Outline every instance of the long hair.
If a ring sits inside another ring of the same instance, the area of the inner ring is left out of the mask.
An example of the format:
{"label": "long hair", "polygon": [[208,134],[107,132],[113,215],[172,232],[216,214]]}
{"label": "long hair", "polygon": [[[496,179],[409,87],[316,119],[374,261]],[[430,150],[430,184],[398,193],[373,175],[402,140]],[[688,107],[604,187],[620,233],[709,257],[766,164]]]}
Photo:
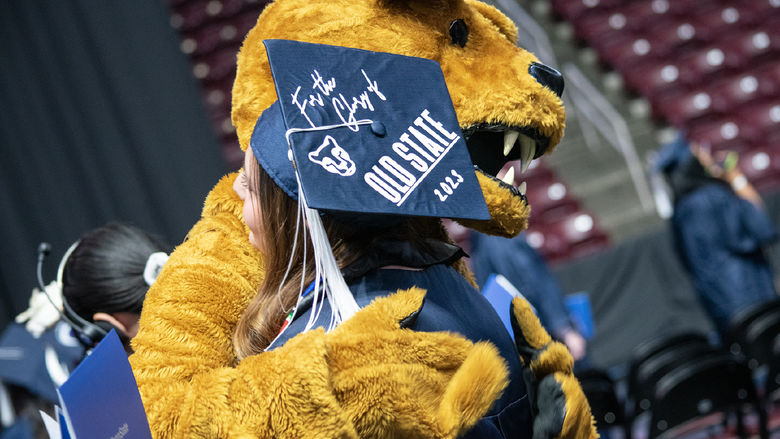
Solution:
{"label": "long hair", "polygon": [[[258,214],[262,224],[262,248],[265,264],[265,277],[256,295],[250,302],[240,319],[234,332],[233,343],[238,359],[262,352],[277,335],[287,315],[295,305],[303,282],[303,289],[314,280],[314,260],[311,242],[304,232],[302,223],[298,228],[298,240],[295,240],[298,203],[286,194],[253,159],[245,170],[248,181],[249,196],[255,197],[259,210]],[[380,242],[387,239],[407,241],[417,248],[421,248],[425,236],[431,236],[431,229],[437,228],[438,221],[425,218],[407,218],[390,227],[382,228],[359,227],[325,214],[322,219],[336,261],[341,269],[359,259]],[[304,268],[304,248],[306,252],[306,264]],[[289,264],[290,270],[284,278]]]}
{"label": "long hair", "polygon": [[710,176],[696,157],[692,156],[689,158],[666,170],[665,174],[672,193],[674,203],[678,202],[686,196],[701,187],[714,184],[721,185],[730,189],[730,185],[721,179]]}
{"label": "long hair", "polygon": [[110,313],[121,312],[140,313],[149,286],[144,279],[143,274],[149,256],[156,252],[167,251],[166,247],[149,234],[135,227],[120,223],[112,222],[91,231],[82,236],[77,246],[67,260],[63,272],[63,296],[76,313],[85,319],[91,321],[94,314],[100,312]]}

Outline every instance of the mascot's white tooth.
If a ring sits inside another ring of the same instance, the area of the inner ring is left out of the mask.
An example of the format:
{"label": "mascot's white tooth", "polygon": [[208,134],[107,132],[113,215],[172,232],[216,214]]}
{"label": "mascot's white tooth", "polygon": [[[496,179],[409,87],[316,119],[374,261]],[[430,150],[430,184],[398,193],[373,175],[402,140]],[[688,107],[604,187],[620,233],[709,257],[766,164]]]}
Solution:
{"label": "mascot's white tooth", "polygon": [[525,195],[526,191],[527,185],[525,181],[523,181],[517,188],[520,193],[524,195]]}
{"label": "mascot's white tooth", "polygon": [[515,172],[513,166],[508,168],[508,170],[501,180],[505,183],[510,185],[514,185],[514,176]]}
{"label": "mascot's white tooth", "polygon": [[521,168],[521,172],[525,172],[533,159],[536,149],[534,140],[533,140],[527,136],[523,135],[520,137],[521,155],[522,163]]}
{"label": "mascot's white tooth", "polygon": [[512,130],[506,130],[504,133],[504,144],[503,155],[506,156],[510,153],[517,139],[520,134],[518,131]]}

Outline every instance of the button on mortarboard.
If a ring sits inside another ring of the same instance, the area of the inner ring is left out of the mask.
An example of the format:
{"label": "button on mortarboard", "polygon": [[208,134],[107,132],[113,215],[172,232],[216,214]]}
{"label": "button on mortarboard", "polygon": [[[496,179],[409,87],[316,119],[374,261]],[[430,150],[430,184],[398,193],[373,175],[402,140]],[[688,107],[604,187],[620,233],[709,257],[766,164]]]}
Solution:
{"label": "button on mortarboard", "polygon": [[[279,100],[258,119],[250,144],[260,164],[290,196],[297,197],[296,167],[299,174],[302,189],[309,207],[322,210],[359,213],[424,216],[486,220],[490,218],[463,139],[440,66],[433,60],[340,47],[281,40],[265,40],[265,44]],[[288,160],[288,142],[292,151],[295,167]]]}

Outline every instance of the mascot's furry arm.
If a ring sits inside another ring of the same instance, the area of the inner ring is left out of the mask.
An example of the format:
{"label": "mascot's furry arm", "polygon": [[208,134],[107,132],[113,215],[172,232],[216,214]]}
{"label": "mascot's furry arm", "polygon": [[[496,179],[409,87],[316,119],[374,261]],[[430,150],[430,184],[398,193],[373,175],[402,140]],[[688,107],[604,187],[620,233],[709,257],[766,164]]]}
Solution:
{"label": "mascot's furry arm", "polygon": [[533,439],[594,439],[599,437],[594,422],[587,399],[572,371],[574,361],[571,355],[563,344],[553,341],[541,325],[528,302],[520,298],[514,298],[511,305],[511,320],[517,348],[524,366],[524,378],[529,394],[534,418]]}
{"label": "mascot's furry arm", "polygon": [[[262,280],[261,255],[248,243],[248,231],[241,219],[241,202],[231,188],[235,175],[223,178],[207,197],[201,220],[191,230],[186,241],[175,250],[146,298],[141,318],[141,332],[132,341],[135,353],[130,357],[154,438],[361,437],[413,437],[452,438],[473,425],[489,408],[505,386],[507,372],[499,353],[490,344],[474,344],[458,336],[441,333],[417,333],[400,327],[399,323],[422,307],[423,291],[405,291],[373,303],[328,335],[319,330],[302,334],[274,351],[248,357],[237,364],[231,342],[234,326]],[[423,382],[427,392],[418,391]]]}

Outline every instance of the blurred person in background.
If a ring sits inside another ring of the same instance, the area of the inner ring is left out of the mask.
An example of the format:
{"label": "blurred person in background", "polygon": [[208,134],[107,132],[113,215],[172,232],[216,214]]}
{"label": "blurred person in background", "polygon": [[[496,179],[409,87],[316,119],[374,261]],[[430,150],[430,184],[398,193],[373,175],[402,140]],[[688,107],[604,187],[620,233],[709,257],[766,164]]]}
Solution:
{"label": "blurred person in background", "polygon": [[671,190],[674,210],[670,222],[676,251],[691,277],[701,303],[720,334],[724,334],[735,313],[751,305],[771,300],[777,297],[771,266],[764,252],[766,247],[778,238],[770,219],[764,211],[761,198],[737,167],[737,155],[730,152],[722,163],[715,160],[707,149],[690,144],[681,134],[675,141],[667,145],[659,152],[655,167],[663,174]]}
{"label": "blurred person in background", "polygon": [[[0,337],[0,413],[0,438],[47,438],[38,409],[51,414],[53,405],[58,402],[56,388],[61,385],[87,352],[97,344],[111,329],[115,329],[129,353],[130,349],[129,341],[138,332],[138,322],[146,292],[167,260],[167,247],[141,229],[122,223],[112,222],[86,233],[66,251],[59,265],[57,279],[49,284],[33,290],[28,309],[17,316],[16,322],[9,325]],[[39,267],[48,251],[46,247],[40,247]]]}
{"label": "blurred person in background", "polygon": [[444,222],[450,236],[470,257],[465,259],[473,271],[479,290],[483,289],[490,275],[499,274],[505,277],[534,307],[542,324],[552,337],[562,341],[567,347],[576,361],[584,360],[587,349],[587,341],[572,322],[564,302],[564,293],[542,258],[527,242],[525,233],[509,239],[475,232],[446,219]]}
{"label": "blurred person in background", "polygon": [[542,324],[552,337],[565,343],[576,362],[582,360],[586,356],[587,344],[585,339],[575,327],[572,322],[564,302],[564,293],[543,259],[527,242],[525,232],[510,239],[473,232],[470,239],[471,243],[470,254],[471,266],[478,284],[482,289],[491,274],[501,274],[526,297],[536,310]]}

